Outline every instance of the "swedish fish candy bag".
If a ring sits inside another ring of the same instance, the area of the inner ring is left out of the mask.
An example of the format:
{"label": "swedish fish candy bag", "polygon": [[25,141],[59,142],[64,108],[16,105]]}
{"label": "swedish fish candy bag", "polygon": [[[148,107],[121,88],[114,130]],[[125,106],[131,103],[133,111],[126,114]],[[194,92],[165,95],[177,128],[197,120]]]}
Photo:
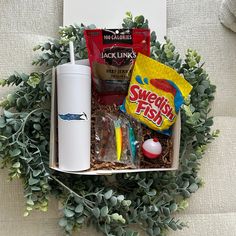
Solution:
{"label": "swedish fish candy bag", "polygon": [[136,59],[127,96],[121,108],[122,111],[127,113],[152,129],[164,133],[169,134],[169,129],[175,122],[180,107],[191,91],[192,87],[186,80],[173,69],[150,58],[144,55],[139,53]]}

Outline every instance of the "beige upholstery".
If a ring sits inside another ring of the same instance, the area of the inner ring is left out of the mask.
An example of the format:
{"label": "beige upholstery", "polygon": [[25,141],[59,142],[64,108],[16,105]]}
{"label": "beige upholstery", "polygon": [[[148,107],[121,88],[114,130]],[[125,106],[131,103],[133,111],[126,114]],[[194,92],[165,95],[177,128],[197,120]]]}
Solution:
{"label": "beige upholstery", "polygon": [[222,23],[223,24],[228,28],[235,32],[236,32],[236,1],[234,0],[223,0],[220,9],[219,18]]}
{"label": "beige upholstery", "polygon": [[[170,233],[171,236],[236,236],[236,203],[235,199],[236,191],[236,137],[235,133],[236,125],[236,34],[222,26],[218,19],[219,8],[221,4],[221,0],[168,0],[168,35],[183,56],[188,47],[197,49],[202,56],[211,79],[217,86],[216,100],[212,106],[212,112],[215,117],[215,128],[221,129],[221,135],[209,148],[202,162],[202,167],[200,174],[205,182],[205,187],[199,190],[189,201],[189,208],[177,216],[189,223],[189,227],[182,231]],[[8,1],[0,0],[0,77],[3,78],[15,71],[30,72],[32,69],[31,62],[35,54],[31,50],[34,45],[56,35],[57,27],[62,23],[62,0],[43,0],[39,1],[27,0],[14,0]],[[49,213],[33,213],[31,217],[26,218],[22,217],[24,209],[24,203],[21,182],[17,181],[11,183],[7,182],[7,171],[0,170],[0,236],[7,236],[46,236],[63,235],[57,224],[58,213],[56,200],[51,201]],[[98,235],[94,230],[85,229],[78,235]],[[7,93],[7,89],[0,89],[0,97]]]}

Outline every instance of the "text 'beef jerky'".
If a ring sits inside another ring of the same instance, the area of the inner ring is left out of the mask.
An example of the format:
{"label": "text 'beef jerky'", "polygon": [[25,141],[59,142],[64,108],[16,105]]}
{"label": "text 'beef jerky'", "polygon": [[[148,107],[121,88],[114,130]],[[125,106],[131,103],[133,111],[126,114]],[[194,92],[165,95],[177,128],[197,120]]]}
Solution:
{"label": "text 'beef jerky'", "polygon": [[93,83],[94,88],[98,96],[100,103],[105,104],[121,104],[127,93],[130,80],[130,71],[137,55],[140,52],[145,55],[150,56],[150,29],[94,29],[92,30],[85,30],[85,37],[88,51],[88,55],[92,71]]}

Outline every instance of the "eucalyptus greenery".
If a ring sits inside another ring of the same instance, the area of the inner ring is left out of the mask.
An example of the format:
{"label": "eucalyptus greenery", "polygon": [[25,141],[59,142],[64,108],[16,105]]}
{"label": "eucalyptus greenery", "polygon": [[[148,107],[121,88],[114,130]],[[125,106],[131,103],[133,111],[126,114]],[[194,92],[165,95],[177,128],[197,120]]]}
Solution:
{"label": "eucalyptus greenery", "polygon": [[[197,176],[200,168],[200,160],[204,154],[208,143],[218,136],[218,131],[210,132],[213,124],[213,118],[209,116],[209,104],[213,100],[216,87],[212,85],[196,51],[189,49],[186,54],[186,58],[182,61],[173,44],[168,40],[162,45],[157,41],[155,32],[151,32],[151,57],[175,69],[184,76],[187,81],[192,84],[193,88],[191,95],[182,107],[181,114],[182,124],[180,162],[180,167],[178,171],[119,174],[111,176],[82,176],[59,173],[49,169],[50,102],[52,67],[69,61],[69,40],[73,40],[76,51],[76,59],[88,58],[83,31],[87,28],[95,28],[94,24],[86,27],[82,24],[73,26],[64,27],[59,30],[60,38],[49,41],[41,45],[36,46],[33,50],[42,50],[41,55],[32,63],[47,69],[43,72],[34,72],[28,75],[15,73],[6,80],[1,80],[1,86],[14,86],[18,87],[1,102],[3,113],[0,118],[0,156],[3,167],[8,167],[10,179],[21,178],[24,183],[24,189],[26,201],[26,210],[24,214],[26,217],[34,208],[43,211],[47,211],[49,197],[53,196],[60,200],[62,207],[62,216],[58,224],[65,230],[66,235],[70,235],[74,230],[79,229],[87,224],[94,224],[104,235],[133,236],[140,235],[133,228],[138,226],[146,231],[150,236],[164,236],[170,229],[175,230],[181,229],[186,225],[175,218],[174,213],[184,210],[188,205],[187,199],[200,188],[204,182]],[[123,28],[148,28],[148,21],[142,16],[134,17],[128,12],[122,24]]]}

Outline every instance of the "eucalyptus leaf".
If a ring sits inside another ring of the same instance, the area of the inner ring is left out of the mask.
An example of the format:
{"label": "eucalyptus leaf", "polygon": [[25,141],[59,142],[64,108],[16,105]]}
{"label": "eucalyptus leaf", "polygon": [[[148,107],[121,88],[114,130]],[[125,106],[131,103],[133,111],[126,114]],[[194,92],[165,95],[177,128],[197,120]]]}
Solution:
{"label": "eucalyptus leaf", "polygon": [[51,44],[48,42],[43,45],[43,46],[45,50],[49,50],[51,48]]}
{"label": "eucalyptus leaf", "polygon": [[15,168],[20,168],[21,165],[20,162],[17,162],[13,164],[12,167]]}
{"label": "eucalyptus leaf", "polygon": [[40,175],[42,171],[40,170],[33,170],[33,176],[36,177]]}
{"label": "eucalyptus leaf", "polygon": [[65,229],[67,232],[71,232],[73,229],[73,225],[70,223],[68,223],[65,228]]}
{"label": "eucalyptus leaf", "polygon": [[21,150],[16,148],[17,149],[10,150],[9,153],[12,157],[15,157],[21,154]]}
{"label": "eucalyptus leaf", "polygon": [[197,184],[196,183],[192,183],[188,188],[188,190],[192,193],[196,192],[198,189],[199,188]]}
{"label": "eucalyptus leaf", "polygon": [[13,118],[14,117],[14,113],[10,112],[11,111],[4,110],[4,116],[7,118]]}
{"label": "eucalyptus leaf", "polygon": [[175,203],[172,203],[169,207],[169,209],[171,212],[172,213],[176,211],[177,211],[178,207],[179,206]]}
{"label": "eucalyptus leaf", "polygon": [[168,226],[173,230],[176,231],[178,228],[175,222],[171,222],[171,224],[170,222]]}
{"label": "eucalyptus leaf", "polygon": [[100,217],[100,212],[99,207],[98,209],[97,207],[93,209],[92,212],[95,217],[98,218]]}
{"label": "eucalyptus leaf", "polygon": [[112,206],[116,206],[118,201],[117,198],[118,197],[113,196],[110,198],[111,204]]}
{"label": "eucalyptus leaf", "polygon": [[69,218],[73,217],[75,214],[75,212],[69,209],[65,208],[63,212],[64,212],[65,216]]}
{"label": "eucalyptus leaf", "polygon": [[150,190],[152,191],[147,192],[148,197],[149,196],[153,196],[152,197],[156,195],[156,193],[157,193],[155,189]]}
{"label": "eucalyptus leaf", "polygon": [[27,202],[27,204],[33,206],[34,205],[34,201],[32,199],[28,199]]}
{"label": "eucalyptus leaf", "polygon": [[187,198],[189,198],[191,195],[189,191],[187,190],[182,190],[183,196]]}
{"label": "eucalyptus leaf", "polygon": [[31,178],[30,178],[28,182],[29,182],[29,185],[34,185],[38,183],[39,183],[40,180],[39,179]]}
{"label": "eucalyptus leaf", "polygon": [[168,217],[169,215],[170,217],[170,211],[167,207],[163,207],[163,211],[164,215]]}
{"label": "eucalyptus leaf", "polygon": [[68,223],[66,218],[62,218],[59,220],[59,224],[61,227],[65,227],[67,224]]}
{"label": "eucalyptus leaf", "polygon": [[81,216],[77,218],[76,221],[78,224],[83,224],[85,220],[86,219],[82,216]]}
{"label": "eucalyptus leaf", "polygon": [[108,212],[109,211],[107,206],[105,206],[101,208],[101,217],[103,217],[107,216]]}
{"label": "eucalyptus leaf", "polygon": [[154,232],[153,229],[149,228],[148,230],[147,228],[147,232],[149,236],[154,236]]}
{"label": "eucalyptus leaf", "polygon": [[154,235],[160,235],[161,233],[161,229],[158,227],[154,227],[153,231]]}
{"label": "eucalyptus leaf", "polygon": [[85,207],[81,204],[77,205],[77,207],[75,208],[75,212],[78,213],[79,213],[83,212],[84,208]]}
{"label": "eucalyptus leaf", "polygon": [[121,202],[124,200],[124,195],[118,195],[117,198],[118,201]]}
{"label": "eucalyptus leaf", "polygon": [[47,62],[48,66],[53,66],[55,62],[53,58],[50,58]]}
{"label": "eucalyptus leaf", "polygon": [[36,191],[41,191],[41,188],[36,186],[31,186],[31,190]]}
{"label": "eucalyptus leaf", "polygon": [[41,129],[41,125],[39,124],[35,124],[33,125],[34,129],[36,129],[38,131],[42,130]]}
{"label": "eucalyptus leaf", "polygon": [[6,127],[6,124],[4,123],[0,123],[0,128],[2,128]]}
{"label": "eucalyptus leaf", "polygon": [[5,118],[1,116],[0,119],[0,124],[5,124]]}
{"label": "eucalyptus leaf", "polygon": [[109,199],[112,197],[113,192],[114,191],[110,190],[108,191],[104,194],[104,198],[108,200]]}
{"label": "eucalyptus leaf", "polygon": [[213,124],[213,119],[212,118],[208,118],[205,123],[206,126],[212,126]]}
{"label": "eucalyptus leaf", "polygon": [[97,197],[98,204],[99,203],[101,203],[103,198],[103,195],[102,194],[98,194]]}

